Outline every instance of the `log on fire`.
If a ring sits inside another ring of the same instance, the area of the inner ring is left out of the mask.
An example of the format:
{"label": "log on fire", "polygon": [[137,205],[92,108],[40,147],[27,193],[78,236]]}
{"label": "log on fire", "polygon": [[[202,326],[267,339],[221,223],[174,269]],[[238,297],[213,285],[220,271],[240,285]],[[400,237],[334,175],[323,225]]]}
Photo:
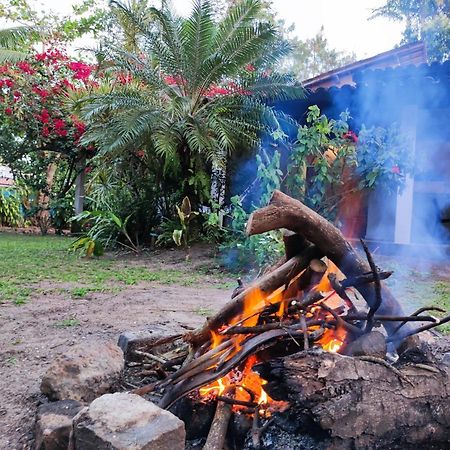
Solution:
{"label": "log on fire", "polygon": [[[285,228],[303,236],[318,247],[324,255],[330,258],[347,277],[358,277],[372,271],[368,262],[363,259],[343,236],[341,232],[332,224],[324,218],[300,202],[279,191],[275,190],[270,201],[269,205],[254,212],[247,223],[247,232],[249,236],[277,229]],[[387,287],[381,282],[381,294],[383,301],[378,310],[379,314],[389,314],[403,315],[403,309]],[[377,301],[376,294],[373,285],[362,285],[357,288],[370,307],[376,306]],[[399,323],[385,323],[388,333],[396,329]],[[407,323],[401,331],[406,333],[411,329]]]}
{"label": "log on fire", "polygon": [[444,448],[450,437],[450,366],[443,361],[443,355],[450,350],[450,338],[441,345],[440,357],[420,363],[401,361],[394,368],[381,359],[368,357],[351,357],[316,350],[306,351],[262,364],[257,369],[263,378],[269,381],[265,389],[274,400],[289,400],[291,422],[298,424],[298,433],[310,433],[313,429],[331,437],[332,448],[397,448],[405,449],[419,444],[423,448]]}

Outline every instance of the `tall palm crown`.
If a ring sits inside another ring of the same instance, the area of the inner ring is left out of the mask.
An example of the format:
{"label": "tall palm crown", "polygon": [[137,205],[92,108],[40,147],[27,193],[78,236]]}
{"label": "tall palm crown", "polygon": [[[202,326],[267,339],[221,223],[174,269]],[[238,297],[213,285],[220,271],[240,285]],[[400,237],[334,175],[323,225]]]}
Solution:
{"label": "tall palm crown", "polygon": [[281,120],[290,120],[269,107],[268,103],[278,99],[298,98],[303,92],[292,76],[272,73],[270,68],[289,51],[273,25],[257,20],[262,8],[259,0],[243,0],[230,10],[220,22],[215,21],[209,1],[195,0],[190,18],[184,20],[175,16],[167,9],[148,8],[145,14],[137,15],[121,4],[114,2],[114,6],[139,30],[141,54],[132,53],[116,47],[103,51],[106,80],[93,94],[83,99],[82,115],[90,125],[84,139],[88,142],[95,142],[103,155],[115,156],[124,150],[133,151],[144,148],[162,159],[165,169],[177,173],[186,194],[195,195],[196,185],[209,170],[210,165],[224,165],[228,154],[237,148],[257,146],[262,131],[281,131]]}

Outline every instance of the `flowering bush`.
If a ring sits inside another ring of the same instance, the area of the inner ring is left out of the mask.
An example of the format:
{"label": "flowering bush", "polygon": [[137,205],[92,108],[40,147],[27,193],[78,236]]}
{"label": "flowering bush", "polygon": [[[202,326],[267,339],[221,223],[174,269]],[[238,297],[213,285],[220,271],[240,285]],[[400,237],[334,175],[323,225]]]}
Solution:
{"label": "flowering bush", "polygon": [[68,114],[63,105],[64,98],[71,90],[84,89],[91,84],[92,67],[86,63],[70,60],[63,50],[50,48],[43,52],[33,55],[26,61],[22,61],[15,64],[5,65],[0,68],[0,115],[6,116],[8,127],[15,136],[33,140],[39,149],[60,152],[69,152],[80,151],[79,140],[85,130],[85,125],[73,115]]}
{"label": "flowering bush", "polygon": [[[16,177],[25,183],[36,194],[37,204],[32,208],[37,218],[44,215],[49,222],[50,201],[54,198],[63,198],[73,184],[77,173],[79,162],[94,155],[92,149],[81,146],[80,140],[86,129],[86,125],[66,108],[65,102],[69,94],[74,91],[87,89],[93,84],[92,75],[92,67],[88,64],[70,59],[63,50],[56,48],[49,48],[43,52],[32,55],[24,61],[0,66],[0,159],[10,167]],[[48,225],[39,224],[44,232]],[[59,191],[54,193],[56,180]]]}

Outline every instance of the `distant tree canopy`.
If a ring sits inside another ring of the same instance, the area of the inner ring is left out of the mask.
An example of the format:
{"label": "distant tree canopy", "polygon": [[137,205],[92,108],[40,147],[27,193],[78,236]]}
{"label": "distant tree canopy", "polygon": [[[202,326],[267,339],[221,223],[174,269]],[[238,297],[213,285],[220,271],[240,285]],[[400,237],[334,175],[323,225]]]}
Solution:
{"label": "distant tree canopy", "polygon": [[[291,73],[300,81],[302,81],[328,71],[356,61],[357,57],[354,53],[350,53],[332,48],[325,36],[325,31],[323,26],[315,36],[306,40],[302,40],[292,35],[297,24],[288,24],[284,21],[277,18],[276,13],[273,7],[273,0],[262,0],[263,7],[260,14],[260,19],[269,21],[276,25],[282,34],[284,40],[288,43],[292,50],[288,57],[283,62],[283,67],[279,68],[282,72],[287,72]],[[228,8],[238,3],[241,0],[218,0],[214,2],[214,10],[216,15],[223,15]]]}
{"label": "distant tree canopy", "polygon": [[396,21],[405,21],[402,43],[407,43],[419,41],[425,41],[427,48],[429,62],[438,61],[442,62],[450,58],[450,4],[449,0],[388,0],[382,7],[378,8],[373,11],[372,18],[379,17],[386,17]]}
{"label": "distant tree canopy", "polygon": [[331,48],[328,41],[324,35],[324,27],[322,26],[320,30],[315,36],[304,41],[294,37],[289,40],[293,50],[291,56],[286,60],[284,70],[293,73],[297,79],[302,81],[317,75],[353,62],[357,59],[355,53],[348,53]]}

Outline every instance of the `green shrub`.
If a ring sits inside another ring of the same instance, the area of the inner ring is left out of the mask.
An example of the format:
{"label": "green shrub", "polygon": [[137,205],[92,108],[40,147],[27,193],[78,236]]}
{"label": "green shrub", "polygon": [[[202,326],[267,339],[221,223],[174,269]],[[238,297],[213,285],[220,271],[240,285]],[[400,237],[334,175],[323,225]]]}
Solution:
{"label": "green shrub", "polygon": [[21,213],[21,203],[20,196],[18,192],[15,188],[0,188],[0,225],[5,226],[20,226],[23,222],[23,217]]}

